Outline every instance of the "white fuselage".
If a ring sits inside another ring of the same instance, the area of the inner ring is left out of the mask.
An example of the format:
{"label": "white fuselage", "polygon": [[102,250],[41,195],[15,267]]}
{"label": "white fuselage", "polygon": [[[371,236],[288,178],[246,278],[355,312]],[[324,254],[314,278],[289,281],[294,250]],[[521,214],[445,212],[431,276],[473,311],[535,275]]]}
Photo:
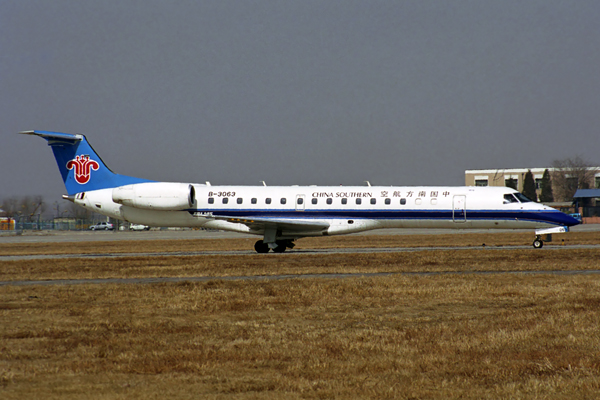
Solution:
{"label": "white fuselage", "polygon": [[[149,226],[200,227],[263,235],[270,220],[278,222],[278,238],[291,238],[343,234],[383,228],[438,228],[461,229],[477,228],[536,229],[568,225],[561,212],[534,202],[507,202],[505,196],[516,193],[513,189],[502,187],[436,187],[332,186],[214,186],[199,184],[158,183],[130,185],[130,189],[147,185],[143,191],[133,192],[132,198],[126,198],[124,187],[91,191],[75,196],[75,203],[107,216]],[[164,204],[182,204],[171,210]],[[187,188],[192,189],[191,199]],[[262,222],[254,227],[255,220]],[[179,185],[180,191],[172,185]]]}

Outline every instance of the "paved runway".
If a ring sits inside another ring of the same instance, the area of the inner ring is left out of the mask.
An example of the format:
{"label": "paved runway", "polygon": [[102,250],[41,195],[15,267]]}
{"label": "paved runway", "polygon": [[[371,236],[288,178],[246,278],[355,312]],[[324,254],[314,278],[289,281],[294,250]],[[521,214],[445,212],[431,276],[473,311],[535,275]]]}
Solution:
{"label": "paved runway", "polygon": [[[259,236],[220,231],[190,230],[151,230],[138,232],[130,231],[25,231],[20,234],[16,232],[0,232],[0,243],[44,243],[104,241],[147,240],[174,240],[197,239],[252,238],[258,239]],[[380,229],[358,233],[351,235],[425,235],[456,234],[516,232],[524,232],[524,230],[479,230],[471,229],[467,230],[453,229]],[[572,227],[570,232],[581,232],[600,231],[600,224],[586,224]],[[534,236],[533,230],[531,231],[532,239]]]}
{"label": "paved runway", "polygon": [[[436,247],[434,246],[416,247],[372,248],[341,248],[319,249],[301,249],[289,250],[284,253],[269,253],[259,255],[262,257],[284,257],[290,255],[335,254],[360,254],[383,253],[395,253],[425,251],[448,250],[476,250],[489,251],[527,249],[534,251],[543,251],[573,249],[600,249],[600,244],[595,245],[584,245],[546,246],[542,249],[533,249],[531,245],[515,246],[483,246],[479,247],[467,246]],[[255,250],[239,250],[176,252],[164,252],[122,253],[98,254],[68,254],[0,256],[0,261],[36,260],[45,259],[94,258],[148,257],[175,257],[198,256],[223,255],[227,256],[236,255],[258,255]]]}

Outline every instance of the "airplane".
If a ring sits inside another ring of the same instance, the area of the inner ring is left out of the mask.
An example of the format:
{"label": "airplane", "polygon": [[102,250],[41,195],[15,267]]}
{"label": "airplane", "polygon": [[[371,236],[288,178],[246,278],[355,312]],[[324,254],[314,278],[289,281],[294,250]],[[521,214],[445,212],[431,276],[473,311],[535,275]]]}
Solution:
{"label": "airplane", "polygon": [[301,238],[347,234],[385,228],[511,229],[535,229],[534,248],[543,248],[542,235],[565,232],[580,222],[567,214],[530,200],[516,190],[507,187],[399,186],[282,186],[221,186],[196,183],[161,182],[116,174],[110,170],[90,145],[84,135],[32,130],[19,133],[43,137],[52,149],[67,191],[63,198],[92,211],[112,218],[155,227],[193,227],[237,232],[262,236],[253,246],[257,253],[281,253],[295,246],[294,241]]}

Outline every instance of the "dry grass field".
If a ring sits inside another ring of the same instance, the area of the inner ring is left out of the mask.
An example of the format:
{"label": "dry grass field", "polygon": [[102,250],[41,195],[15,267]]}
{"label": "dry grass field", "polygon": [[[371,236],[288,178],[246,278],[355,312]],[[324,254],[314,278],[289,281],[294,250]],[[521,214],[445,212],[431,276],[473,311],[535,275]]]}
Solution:
{"label": "dry grass field", "polygon": [[[493,398],[530,399],[600,399],[600,275],[509,274],[502,271],[599,270],[600,250],[559,247],[561,242],[554,242],[555,249],[490,250],[490,246],[530,243],[530,235],[521,239],[460,235],[427,236],[429,243],[407,237],[353,236],[344,244],[350,247],[443,246],[466,245],[474,249],[362,254],[285,254],[214,256],[132,257],[89,259],[67,258],[0,262],[0,281],[31,279],[174,276],[227,276],[358,272],[495,271],[500,273],[488,274],[395,275],[369,278],[212,281],[193,283],[77,285],[73,286],[0,286],[0,399],[181,399],[330,398],[469,399]],[[247,239],[208,243],[157,243],[85,243],[77,246],[77,253],[136,252],[148,246],[157,251],[195,251],[222,246],[248,249]],[[45,244],[0,245],[0,254],[46,254]],[[598,243],[595,232],[578,239],[566,234],[567,243]],[[321,245],[335,247],[342,238],[328,238]],[[304,248],[313,247],[309,239],[298,243]]]}

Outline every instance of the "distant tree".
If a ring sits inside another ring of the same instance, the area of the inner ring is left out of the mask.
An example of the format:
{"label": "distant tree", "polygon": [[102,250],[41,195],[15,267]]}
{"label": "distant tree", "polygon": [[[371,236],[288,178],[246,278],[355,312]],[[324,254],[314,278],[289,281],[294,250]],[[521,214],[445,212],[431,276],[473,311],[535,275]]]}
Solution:
{"label": "distant tree", "polygon": [[511,177],[511,178],[505,180],[505,186],[508,187],[518,190],[518,181],[515,179]]}
{"label": "distant tree", "polygon": [[37,215],[45,212],[46,206],[42,196],[36,195],[38,196],[27,196],[17,197],[15,196],[4,199],[2,208],[5,210],[6,215],[18,219],[23,218],[24,221],[33,221],[38,219]]}
{"label": "distant tree", "polygon": [[37,215],[41,214],[45,211],[46,207],[42,196],[38,195],[34,196],[24,196],[19,199],[19,210],[21,214],[25,219],[29,221],[34,221],[38,219]]}
{"label": "distant tree", "polygon": [[99,215],[97,214],[92,212],[88,209],[77,205],[73,203],[70,203],[67,208],[69,216],[78,219],[83,219],[88,220],[92,219],[94,215]]}
{"label": "distant tree", "polygon": [[538,201],[537,196],[535,184],[535,181],[532,173],[531,170],[527,170],[529,171],[525,174],[523,186],[523,190],[522,194],[528,198],[536,202]]}
{"label": "distant tree", "polygon": [[549,170],[545,168],[541,182],[541,192],[539,197],[539,201],[543,203],[552,202],[554,201],[553,191],[552,186],[552,182],[550,176]]}
{"label": "distant tree", "polygon": [[2,207],[4,210],[6,215],[10,217],[14,217],[18,213],[19,209],[19,200],[18,198],[13,196],[14,197],[4,198]]}
{"label": "distant tree", "polygon": [[595,175],[599,172],[598,168],[592,167],[590,163],[579,156],[572,158],[568,158],[561,160],[557,160],[553,161],[554,173],[552,178],[555,195],[563,201],[571,201],[577,189],[586,189],[592,187]]}

